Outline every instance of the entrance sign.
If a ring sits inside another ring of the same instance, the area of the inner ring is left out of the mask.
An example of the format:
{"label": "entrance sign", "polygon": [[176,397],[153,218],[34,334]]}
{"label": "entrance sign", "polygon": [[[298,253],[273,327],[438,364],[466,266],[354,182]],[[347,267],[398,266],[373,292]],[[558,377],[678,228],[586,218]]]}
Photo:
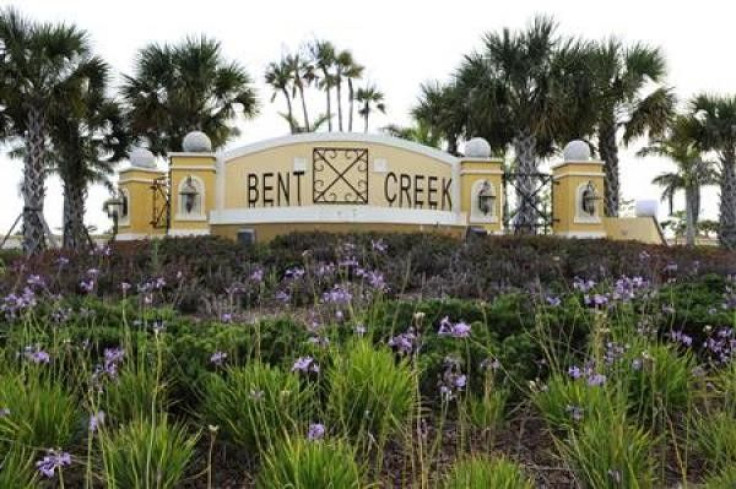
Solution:
{"label": "entrance sign", "polygon": [[[206,134],[194,132],[183,139],[184,152],[170,154],[168,172],[155,169],[152,155],[142,148],[134,150],[130,168],[120,171],[119,188],[127,200],[130,219],[120,224],[119,239],[137,239],[168,235],[218,235],[241,241],[267,241],[281,234],[297,231],[353,232],[358,231],[398,232],[429,231],[461,236],[471,228],[491,234],[504,233],[504,179],[503,160],[491,157],[489,144],[478,138],[466,142],[465,157],[457,157],[436,149],[388,136],[351,133],[305,133],[269,140],[214,154]],[[603,187],[601,164],[583,155],[581,161],[566,161],[554,170],[553,232],[572,237],[606,237],[606,220],[589,198],[578,197],[580,187],[590,196]],[[585,204],[584,212],[575,207]]]}

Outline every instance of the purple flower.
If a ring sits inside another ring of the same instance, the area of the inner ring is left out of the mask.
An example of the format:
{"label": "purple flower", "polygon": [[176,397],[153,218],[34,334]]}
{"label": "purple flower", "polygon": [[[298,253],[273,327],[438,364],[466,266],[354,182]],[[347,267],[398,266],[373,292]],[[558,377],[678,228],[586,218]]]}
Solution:
{"label": "purple flower", "polygon": [[546,297],[547,304],[553,307],[557,307],[561,305],[561,300],[559,297],[553,296],[550,296]]}
{"label": "purple flower", "polygon": [[26,359],[33,363],[38,364],[48,364],[50,361],[50,355],[45,351],[41,349],[39,345],[33,347],[29,346],[24,349],[24,355]]}
{"label": "purple flower", "polygon": [[322,297],[322,301],[327,304],[346,305],[350,303],[352,299],[352,294],[345,288],[337,284],[332,290],[324,293]]}
{"label": "purple flower", "polygon": [[90,417],[89,422],[89,430],[93,433],[97,431],[100,425],[104,424],[105,420],[105,415],[104,411],[98,411]]}
{"label": "purple flower", "polygon": [[598,386],[603,385],[606,381],[606,376],[602,374],[596,373],[592,373],[594,374],[589,375],[587,379],[587,382],[589,386]]}
{"label": "purple flower", "polygon": [[568,370],[568,375],[574,379],[579,379],[583,374],[580,368],[576,366],[570,366]]}
{"label": "purple flower", "polygon": [[643,360],[639,358],[637,358],[633,360],[632,359],[631,368],[636,371],[642,370],[641,369],[643,365]]}
{"label": "purple flower", "polygon": [[443,336],[450,336],[454,338],[466,338],[470,336],[471,330],[471,326],[464,322],[452,323],[446,315],[440,322],[440,326],[438,331],[438,335]]}
{"label": "purple flower", "polygon": [[8,408],[0,408],[0,418],[3,418],[9,416],[11,413],[10,409]]}
{"label": "purple flower", "polygon": [[46,284],[44,279],[39,275],[30,275],[27,279],[27,283],[29,286],[41,288],[45,288]]}
{"label": "purple flower", "polygon": [[385,243],[383,239],[380,239],[376,241],[372,240],[371,241],[372,250],[377,252],[380,253],[384,253],[387,251],[388,247]]}
{"label": "purple flower", "polygon": [[411,327],[407,332],[400,334],[389,339],[388,344],[391,347],[397,349],[400,354],[410,354],[414,349],[417,337]]}
{"label": "purple flower", "polygon": [[607,473],[610,478],[617,484],[620,484],[622,480],[621,472],[619,470],[609,469]]}
{"label": "purple flower", "polygon": [[483,360],[480,364],[480,368],[482,369],[486,369],[497,370],[501,367],[500,361],[498,359],[494,358],[490,357],[492,358],[487,358]]}
{"label": "purple flower", "polygon": [[299,372],[306,373],[310,372],[319,373],[320,369],[318,364],[314,360],[312,357],[307,356],[305,357],[299,357],[294,363],[291,370],[293,372]]}
{"label": "purple flower", "polygon": [[690,347],[692,344],[692,337],[686,334],[681,331],[670,331],[670,337],[672,341],[681,343],[684,347]]}
{"label": "purple flower", "polygon": [[90,278],[86,280],[82,280],[80,283],[80,288],[86,293],[91,293],[93,290],[95,286],[95,280],[92,278]]}
{"label": "purple flower", "polygon": [[283,303],[288,304],[291,300],[291,295],[284,291],[277,291],[275,294],[275,299]]}
{"label": "purple flower", "polygon": [[325,435],[326,430],[324,425],[320,423],[313,423],[315,424],[310,424],[307,435],[307,439],[311,441],[315,441],[323,439]]}
{"label": "purple flower", "polygon": [[359,336],[363,336],[366,332],[366,328],[364,325],[360,324],[359,324],[355,326],[355,334]]}
{"label": "purple flower", "polygon": [[69,453],[50,450],[41,460],[36,463],[37,468],[41,474],[48,478],[52,478],[55,474],[56,469],[58,469],[71,465],[71,457]]}
{"label": "purple flower", "polygon": [[217,351],[211,355],[210,359],[210,363],[211,363],[217,366],[221,366],[227,358],[228,354],[224,352],[220,351]]}
{"label": "purple flower", "polygon": [[262,268],[258,267],[252,271],[249,278],[250,280],[255,282],[260,283],[263,281],[264,277],[264,271]]}
{"label": "purple flower", "polygon": [[264,395],[264,391],[262,390],[251,390],[249,394],[250,399],[257,401],[259,401],[263,399]]}
{"label": "purple flower", "polygon": [[576,276],[573,281],[573,289],[586,293],[594,288],[596,284],[593,280],[584,280]]}
{"label": "purple flower", "polygon": [[223,313],[220,318],[222,322],[227,323],[231,323],[233,320],[233,315],[230,313]]}
{"label": "purple flower", "polygon": [[124,294],[125,294],[130,290],[132,286],[130,283],[126,282],[121,282],[120,287],[123,293]]}
{"label": "purple flower", "polygon": [[293,267],[295,268],[290,268],[285,271],[284,276],[284,277],[288,279],[295,280],[301,278],[305,275],[305,271],[303,268],[299,267]]}
{"label": "purple flower", "polygon": [[463,390],[467,384],[467,377],[462,373],[460,361],[456,358],[452,357],[447,357],[445,360],[445,370],[439,383],[439,389],[441,397],[445,401],[449,401],[454,399],[459,391]]}

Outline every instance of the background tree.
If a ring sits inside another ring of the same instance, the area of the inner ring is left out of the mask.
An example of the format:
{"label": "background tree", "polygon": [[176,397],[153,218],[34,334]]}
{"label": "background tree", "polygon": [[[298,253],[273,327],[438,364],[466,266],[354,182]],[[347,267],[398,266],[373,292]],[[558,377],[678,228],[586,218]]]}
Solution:
{"label": "background tree", "polygon": [[365,69],[364,66],[360,65],[353,61],[347,68],[344,73],[345,78],[347,79],[348,89],[348,99],[349,103],[348,114],[348,131],[353,131],[354,109],[354,102],[356,99],[356,94],[354,88],[354,81],[362,78]]}
{"label": "background tree", "polygon": [[393,124],[384,127],[382,131],[391,136],[403,139],[439,149],[442,143],[442,139],[440,135],[435,132],[430,126],[423,122],[416,120],[412,126],[403,127]]}
{"label": "background tree", "polygon": [[129,144],[128,136],[121,107],[117,103],[106,96],[109,78],[109,67],[99,59],[96,63],[91,63],[88,71],[89,81],[83,89],[79,113],[55,114],[49,122],[53,151],[51,155],[51,169],[59,174],[62,181],[64,194],[63,213],[63,244],[65,248],[78,250],[88,244],[88,236],[84,221],[88,187],[94,183],[101,183],[110,187],[109,177],[112,176],[114,163],[126,157]]}
{"label": "background tree", "polygon": [[691,117],[683,116],[678,116],[673,122],[666,136],[662,138],[653,139],[648,146],[639,151],[639,156],[656,155],[670,159],[677,166],[675,171],[662,173],[653,179],[652,183],[663,187],[662,199],[669,201],[669,215],[674,215],[674,208],[673,203],[675,194],[680,191],[685,191],[685,230],[686,242],[688,246],[694,246],[697,232],[701,205],[701,186],[710,185],[717,183],[717,175],[713,167],[713,163],[704,159],[695,139],[694,121]]}
{"label": "background tree", "polygon": [[736,96],[719,96],[699,95],[692,102],[693,117],[697,124],[695,130],[699,147],[706,151],[715,151],[719,161],[720,186],[719,229],[718,237],[721,244],[728,249],[736,249]]}
{"label": "background tree", "polygon": [[466,56],[457,76],[462,98],[467,100],[468,120],[471,126],[491,135],[490,141],[503,141],[507,136],[518,160],[517,197],[518,204],[513,224],[517,232],[532,233],[536,230],[539,200],[535,193],[539,158],[550,154],[562,128],[570,127],[567,108],[579,94],[576,79],[581,76],[587,76],[585,59],[585,44],[560,38],[556,33],[556,24],[549,18],[538,16],[526,30],[514,33],[507,29],[486,35],[482,52]]}
{"label": "background tree", "polygon": [[286,101],[287,109],[287,114],[280,114],[289,122],[291,134],[296,133],[296,127],[294,123],[295,119],[293,114],[292,99],[290,94],[290,90],[292,86],[292,81],[293,73],[284,58],[279,62],[270,62],[266,70],[265,76],[265,80],[274,90],[271,99],[272,104],[278,94],[281,93]]}
{"label": "background tree", "polygon": [[436,81],[421,85],[418,103],[412,110],[412,116],[417,120],[418,124],[426,126],[446,142],[446,151],[457,156],[459,140],[466,131],[466,126],[469,116],[467,104],[467,100],[463,100],[463,96],[457,84],[442,84]]}
{"label": "background tree", "polygon": [[42,251],[46,247],[45,234],[48,228],[43,217],[47,154],[49,138],[49,120],[59,115],[71,116],[79,111],[81,89],[87,81],[91,66],[100,61],[91,55],[87,34],[72,25],[31,22],[13,9],[0,10],[0,106],[0,138],[6,142],[20,141],[23,145],[24,167],[22,188],[23,204],[23,248],[26,253],[33,254]]}
{"label": "background tree", "polygon": [[332,108],[331,104],[332,98],[332,89],[335,85],[336,79],[334,73],[333,74],[336,61],[336,51],[335,47],[330,41],[318,40],[309,45],[309,49],[315,66],[321,73],[320,88],[325,91],[326,101],[326,110],[328,129],[331,133],[333,129],[332,122]]}
{"label": "background tree", "polygon": [[220,148],[240,133],[233,123],[238,114],[251,119],[257,112],[256,94],[248,73],[236,63],[227,61],[223,58],[219,42],[205,37],[191,37],[176,45],[150,45],[139,51],[134,76],[124,76],[122,93],[129,110],[130,125],[132,134],[147,140],[153,154],[164,155],[173,151],[180,151],[184,136],[195,129],[204,132],[210,137],[214,149]]}
{"label": "background tree", "polygon": [[377,89],[374,85],[369,85],[369,86],[358,89],[355,95],[355,99],[361,106],[358,111],[358,114],[361,115],[364,121],[364,132],[368,132],[369,116],[375,109],[382,113],[385,113],[386,107],[384,101],[384,94]]}
{"label": "background tree", "polygon": [[592,61],[593,72],[596,92],[595,103],[597,114],[597,137],[600,156],[604,163],[605,174],[604,187],[606,215],[613,217],[618,216],[620,195],[620,183],[618,149],[619,145],[618,134],[623,128],[623,143],[627,144],[634,139],[643,135],[648,131],[654,138],[663,134],[674,112],[675,99],[670,89],[663,87],[658,88],[645,96],[644,91],[651,82],[658,83],[663,80],[665,73],[665,60],[659,49],[640,44],[624,47],[621,41],[613,38],[595,45]]}

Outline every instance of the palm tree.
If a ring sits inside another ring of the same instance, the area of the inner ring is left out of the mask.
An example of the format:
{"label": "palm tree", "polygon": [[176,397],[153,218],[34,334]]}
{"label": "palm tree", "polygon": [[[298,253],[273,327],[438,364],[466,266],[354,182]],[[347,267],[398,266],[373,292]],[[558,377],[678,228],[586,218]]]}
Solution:
{"label": "palm tree", "polygon": [[719,231],[718,235],[721,245],[729,249],[736,249],[736,96],[723,97],[704,95],[699,95],[692,102],[693,117],[697,123],[695,136],[700,149],[707,151],[715,151],[719,161],[720,186]]}
{"label": "palm tree", "polygon": [[592,64],[596,96],[598,149],[605,166],[605,214],[614,217],[618,215],[620,196],[618,145],[618,132],[623,127],[623,142],[626,144],[648,131],[653,137],[663,135],[674,112],[675,99],[670,89],[663,87],[658,88],[645,96],[644,88],[652,82],[657,83],[661,82],[665,74],[665,58],[658,49],[639,44],[626,47],[616,38],[595,45]]}
{"label": "palm tree", "polygon": [[469,125],[481,132],[490,132],[494,141],[504,141],[513,147],[517,158],[519,175],[516,181],[518,204],[514,222],[517,233],[536,233],[539,200],[536,190],[537,184],[538,158],[551,152],[556,138],[561,134],[560,129],[567,127],[572,116],[566,109],[576,97],[581,97],[576,80],[585,74],[586,64],[581,61],[586,55],[585,46],[578,42],[562,40],[556,33],[556,24],[549,18],[537,17],[525,31],[513,33],[508,29],[485,35],[483,52],[466,56],[457,76],[461,100],[465,100]]}
{"label": "palm tree", "polygon": [[0,65],[0,139],[7,142],[22,141],[24,158],[24,174],[22,186],[23,207],[23,248],[27,254],[36,254],[46,247],[45,235],[49,231],[43,216],[46,171],[45,164],[48,158],[49,120],[59,114],[73,114],[78,108],[79,94],[87,79],[90,66],[98,61],[91,56],[87,34],[72,25],[60,24],[39,24],[26,19],[14,9],[0,10],[0,54],[2,58]]}
{"label": "palm tree", "polygon": [[271,62],[266,69],[265,80],[274,90],[271,100],[272,103],[280,92],[286,101],[287,109],[287,114],[284,115],[285,119],[289,122],[291,134],[296,133],[296,128],[295,119],[293,114],[292,101],[290,93],[290,88],[292,84],[293,73],[284,58],[279,62]]}
{"label": "palm tree", "polygon": [[304,127],[307,132],[312,131],[311,127],[308,112],[304,90],[310,83],[313,78],[313,68],[299,53],[286,55],[286,63],[292,74],[291,78],[293,87],[292,96],[294,96],[298,93],[301,99],[302,108],[304,120]]}
{"label": "palm tree", "polygon": [[354,104],[355,99],[354,80],[361,79],[365,68],[363,66],[354,62],[348,66],[343,75],[347,78],[348,88],[349,111],[348,116],[348,131],[352,132],[353,128]]}
{"label": "palm tree", "polygon": [[358,114],[362,116],[364,120],[364,132],[368,131],[369,116],[375,109],[385,114],[386,107],[383,101],[384,99],[384,94],[377,89],[373,84],[366,87],[358,89],[355,95],[355,100],[363,106],[358,110]]}
{"label": "palm tree", "polygon": [[670,129],[665,137],[651,140],[651,144],[638,152],[639,156],[656,155],[671,159],[677,167],[675,171],[662,173],[653,179],[652,183],[663,187],[662,200],[669,201],[669,214],[674,215],[673,202],[676,192],[683,190],[685,194],[685,202],[686,242],[688,246],[694,246],[699,221],[701,197],[701,186],[710,185],[717,183],[717,176],[712,163],[703,159],[701,150],[697,146],[697,142],[694,137],[694,122],[691,117],[679,116],[673,122]]}
{"label": "palm tree", "polygon": [[418,124],[427,126],[442,139],[446,142],[448,153],[458,155],[458,145],[460,137],[466,133],[468,118],[467,105],[457,84],[441,84],[437,82],[431,82],[421,85],[420,90],[421,91],[417,105],[412,110],[412,116],[416,119]]}
{"label": "palm tree", "polygon": [[328,126],[328,130],[331,132],[333,128],[332,123],[331,91],[335,84],[335,76],[333,72],[334,66],[336,62],[336,50],[332,42],[316,40],[309,47],[311,55],[316,68],[320,70],[322,75],[321,78],[320,87],[325,91],[326,97],[326,111]]}
{"label": "palm tree", "polygon": [[335,81],[336,93],[338,108],[338,125],[339,131],[343,132],[342,89],[343,78],[346,77],[346,73],[355,63],[351,52],[346,50],[339,52],[336,58],[336,64]]}
{"label": "palm tree", "polygon": [[427,123],[420,121],[415,121],[413,126],[403,127],[393,124],[384,127],[382,130],[389,135],[398,138],[403,139],[436,148],[440,148],[442,141],[441,135],[436,132]]}
{"label": "palm tree", "polygon": [[54,150],[51,155],[51,168],[58,173],[62,181],[64,193],[63,216],[63,244],[65,248],[77,250],[83,247],[88,240],[87,230],[84,224],[85,204],[89,184],[101,183],[111,188],[109,177],[113,172],[113,164],[126,156],[128,144],[128,138],[121,106],[104,95],[108,85],[109,67],[99,60],[95,65],[91,66],[89,83],[84,87],[80,114],[58,114],[49,121],[51,138]]}
{"label": "palm tree", "polygon": [[180,150],[184,136],[193,130],[203,131],[210,137],[214,149],[220,148],[240,132],[232,122],[238,113],[248,118],[255,116],[257,109],[256,95],[249,74],[236,62],[228,62],[222,56],[220,42],[204,37],[191,37],[176,45],[165,45],[152,44],[139,51],[134,76],[124,76],[122,92],[125,101],[129,108],[130,127],[133,135],[148,140],[151,152],[161,155]]}

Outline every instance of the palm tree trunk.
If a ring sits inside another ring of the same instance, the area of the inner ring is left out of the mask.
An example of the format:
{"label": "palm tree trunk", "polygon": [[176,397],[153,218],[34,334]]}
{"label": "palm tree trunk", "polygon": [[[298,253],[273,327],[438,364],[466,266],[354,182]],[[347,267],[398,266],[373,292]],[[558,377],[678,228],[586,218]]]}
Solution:
{"label": "palm tree trunk", "polygon": [[63,246],[68,249],[77,250],[84,248],[87,238],[87,233],[84,225],[85,203],[85,195],[84,188],[71,182],[64,182],[63,225]]}
{"label": "palm tree trunk", "polygon": [[297,86],[300,94],[305,124],[305,131],[310,133],[310,124],[309,120],[307,107],[305,98],[303,85],[300,82]]}
{"label": "palm tree trunk", "polygon": [[39,253],[45,249],[46,245],[43,212],[45,192],[45,172],[44,163],[45,151],[44,120],[42,111],[33,107],[28,110],[26,147],[27,151],[24,164],[24,174],[22,188],[22,193],[24,201],[23,218],[23,249],[26,254],[31,255]]}
{"label": "palm tree trunk", "polygon": [[352,132],[353,127],[354,105],[354,89],[352,79],[348,77],[348,91],[349,103],[348,126],[348,130]]}
{"label": "palm tree trunk", "polygon": [[720,187],[720,205],[719,228],[718,238],[721,245],[728,249],[736,249],[736,154],[732,151],[728,151],[723,155]]}
{"label": "palm tree trunk", "polygon": [[292,134],[296,132],[294,123],[292,103],[287,89],[283,87],[282,91],[286,100],[287,106],[287,110],[289,118],[290,129]]}
{"label": "palm tree trunk", "polygon": [[537,172],[536,161],[536,138],[528,130],[524,130],[514,138],[513,143],[518,161],[517,192],[517,211],[514,222],[514,226],[516,234],[536,234],[537,206],[538,197],[534,195],[536,184],[536,179],[533,174]]}
{"label": "palm tree trunk", "polygon": [[690,247],[695,246],[696,231],[695,214],[695,208],[696,204],[695,200],[696,196],[693,188],[689,186],[685,188],[686,212],[686,245]]}
{"label": "palm tree trunk", "polygon": [[370,109],[368,103],[366,103],[363,109],[364,127],[364,133],[367,133],[368,130],[369,112]]}
{"label": "palm tree trunk", "polygon": [[327,88],[326,89],[326,106],[328,121],[328,128],[329,132],[332,132],[332,128],[333,124],[332,125],[331,103],[331,92],[329,87]]}
{"label": "palm tree trunk", "polygon": [[605,215],[611,217],[617,217],[619,212],[620,192],[620,181],[619,168],[618,147],[616,143],[616,126],[612,119],[602,123],[598,131],[599,149],[600,156],[604,163],[605,179],[604,177]]}
{"label": "palm tree trunk", "polygon": [[340,75],[338,75],[336,86],[337,103],[338,111],[338,123],[339,131],[342,132],[343,130],[342,103],[342,87],[341,89],[342,81]]}

